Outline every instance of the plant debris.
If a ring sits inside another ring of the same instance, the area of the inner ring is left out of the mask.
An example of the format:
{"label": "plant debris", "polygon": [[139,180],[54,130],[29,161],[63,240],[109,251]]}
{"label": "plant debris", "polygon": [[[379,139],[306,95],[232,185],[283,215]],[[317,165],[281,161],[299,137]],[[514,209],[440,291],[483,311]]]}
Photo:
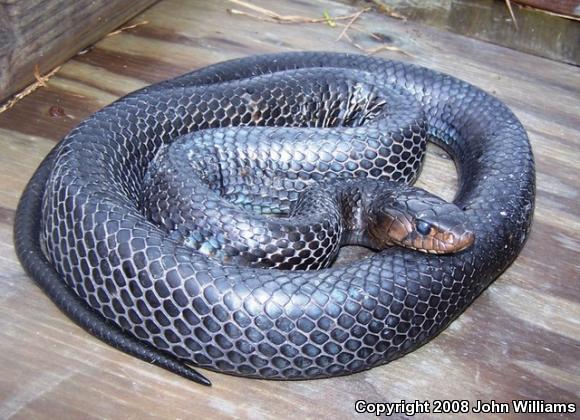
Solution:
{"label": "plant debris", "polygon": [[122,27],[112,32],[108,33],[105,37],[113,36],[128,30],[133,29],[140,26],[145,25],[149,23],[149,21],[142,21],[128,26]]}
{"label": "plant debris", "polygon": [[406,17],[396,12],[386,5],[383,1],[379,0],[371,0],[371,1],[381,13],[385,14],[390,17],[401,20],[406,21],[407,19]]}
{"label": "plant debris", "polygon": [[55,68],[45,75],[41,75],[40,68],[37,63],[34,68],[34,76],[36,81],[25,88],[19,92],[15,94],[3,104],[0,107],[0,114],[13,107],[16,103],[22,99],[35,91],[41,87],[45,87],[47,82],[54,74],[60,70],[61,66]]}
{"label": "plant debris", "polygon": [[345,35],[352,25],[362,14],[368,10],[369,9],[362,9],[354,15],[352,19],[346,24],[340,34],[337,38],[336,41],[337,41],[341,40],[344,35]]}
{"label": "plant debris", "polygon": [[331,17],[327,11],[323,11],[323,17],[315,18],[293,15],[282,15],[268,9],[240,0],[230,0],[228,1],[258,13],[260,14],[258,15],[253,14],[236,9],[227,9],[228,12],[233,15],[241,15],[261,20],[287,24],[312,23],[325,23],[332,27],[337,26],[337,21],[353,19],[352,18],[359,12],[348,15]]}
{"label": "plant debris", "polygon": [[506,5],[509,11],[511,18],[516,30],[519,30],[518,24],[512,7],[511,0],[505,0]]}
{"label": "plant debris", "polygon": [[[229,0],[229,2],[246,8],[258,14],[251,13],[236,9],[226,9],[230,14],[244,16],[259,20],[285,24],[323,23],[333,28],[338,27],[343,27],[336,40],[337,42],[344,39],[351,45],[369,55],[375,54],[384,51],[396,52],[404,54],[408,56],[412,55],[393,45],[385,41],[384,36],[370,32],[355,25],[356,21],[365,13],[372,9],[369,7],[365,8],[351,14],[333,17],[325,10],[322,17],[313,17],[290,15],[283,15],[273,11],[242,0]],[[365,34],[370,38],[377,42],[383,43],[377,47],[367,48],[356,42],[353,39],[348,33],[351,30]],[[401,19],[406,19],[390,10],[389,16]],[[376,4],[384,6],[384,9],[389,9],[377,1]],[[349,21],[343,24],[342,21]]]}
{"label": "plant debris", "polygon": [[336,23],[329,14],[328,11],[324,10],[323,13],[324,18],[326,19],[326,23],[331,27],[336,27]]}
{"label": "plant debris", "polygon": [[384,43],[376,47],[367,48],[357,43],[349,36],[345,33],[345,37],[351,45],[365,53],[367,55],[373,55],[379,53],[383,51],[397,52],[405,55],[409,57],[413,57],[412,55],[399,48],[395,46]]}

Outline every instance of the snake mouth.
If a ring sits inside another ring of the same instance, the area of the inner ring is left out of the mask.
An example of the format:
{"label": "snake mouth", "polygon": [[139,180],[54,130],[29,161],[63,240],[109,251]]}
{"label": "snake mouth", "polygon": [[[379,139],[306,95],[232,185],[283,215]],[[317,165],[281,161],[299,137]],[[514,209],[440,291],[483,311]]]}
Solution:
{"label": "snake mouth", "polygon": [[404,247],[425,253],[434,254],[449,254],[461,252],[469,248],[475,242],[475,234],[471,231],[467,230],[462,232],[457,233],[449,231],[437,232],[424,236],[412,231],[401,244]]}
{"label": "snake mouth", "polygon": [[451,253],[455,253],[463,251],[468,248],[474,243],[475,237],[474,233],[470,231],[466,231],[458,235],[452,233],[448,233],[443,236],[447,236],[447,240],[443,241],[436,241],[440,243],[439,248],[435,249],[434,253],[442,254]]}

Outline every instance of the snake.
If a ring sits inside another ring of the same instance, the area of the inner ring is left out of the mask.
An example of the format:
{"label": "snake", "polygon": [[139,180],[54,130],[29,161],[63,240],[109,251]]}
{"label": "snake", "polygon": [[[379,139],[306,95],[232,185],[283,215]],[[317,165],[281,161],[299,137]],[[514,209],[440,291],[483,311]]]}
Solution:
{"label": "snake", "polygon": [[[22,194],[15,217],[15,250],[26,272],[69,318],[99,339],[128,354],[207,386],[211,382],[193,367],[248,377],[286,380],[320,378],[356,373],[392,361],[428,342],[460,315],[517,257],[530,233],[535,199],[535,161],[525,128],[502,101],[463,80],[413,64],[357,54],[318,52],[291,52],[244,57],[215,64],[133,92],[93,114],[65,136],[43,160]],[[419,173],[427,139],[446,150],[455,162],[459,175],[459,187],[452,204],[411,185]],[[375,249],[375,253],[345,265],[332,264],[341,245],[356,244]]]}

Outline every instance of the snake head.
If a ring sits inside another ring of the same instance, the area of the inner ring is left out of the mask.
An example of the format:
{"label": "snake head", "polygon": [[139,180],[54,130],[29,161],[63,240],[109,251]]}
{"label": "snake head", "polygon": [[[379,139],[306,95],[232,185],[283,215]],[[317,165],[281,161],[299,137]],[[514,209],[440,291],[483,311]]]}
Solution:
{"label": "snake head", "polygon": [[475,240],[475,235],[468,225],[468,221],[465,214],[459,207],[421,189],[408,186],[401,186],[389,192],[375,197],[369,211],[370,215],[368,229],[368,233],[377,248],[381,249],[394,245],[434,254],[448,254],[462,251],[471,246]]}

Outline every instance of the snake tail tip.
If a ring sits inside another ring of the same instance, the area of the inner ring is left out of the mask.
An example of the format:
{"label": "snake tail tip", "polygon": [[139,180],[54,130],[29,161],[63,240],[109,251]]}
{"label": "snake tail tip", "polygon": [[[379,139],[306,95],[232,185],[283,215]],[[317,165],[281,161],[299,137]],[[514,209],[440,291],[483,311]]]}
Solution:
{"label": "snake tail tip", "polygon": [[185,370],[184,375],[183,375],[185,378],[202,385],[210,387],[212,386],[212,382],[210,380],[200,373],[193,369],[186,367]]}

